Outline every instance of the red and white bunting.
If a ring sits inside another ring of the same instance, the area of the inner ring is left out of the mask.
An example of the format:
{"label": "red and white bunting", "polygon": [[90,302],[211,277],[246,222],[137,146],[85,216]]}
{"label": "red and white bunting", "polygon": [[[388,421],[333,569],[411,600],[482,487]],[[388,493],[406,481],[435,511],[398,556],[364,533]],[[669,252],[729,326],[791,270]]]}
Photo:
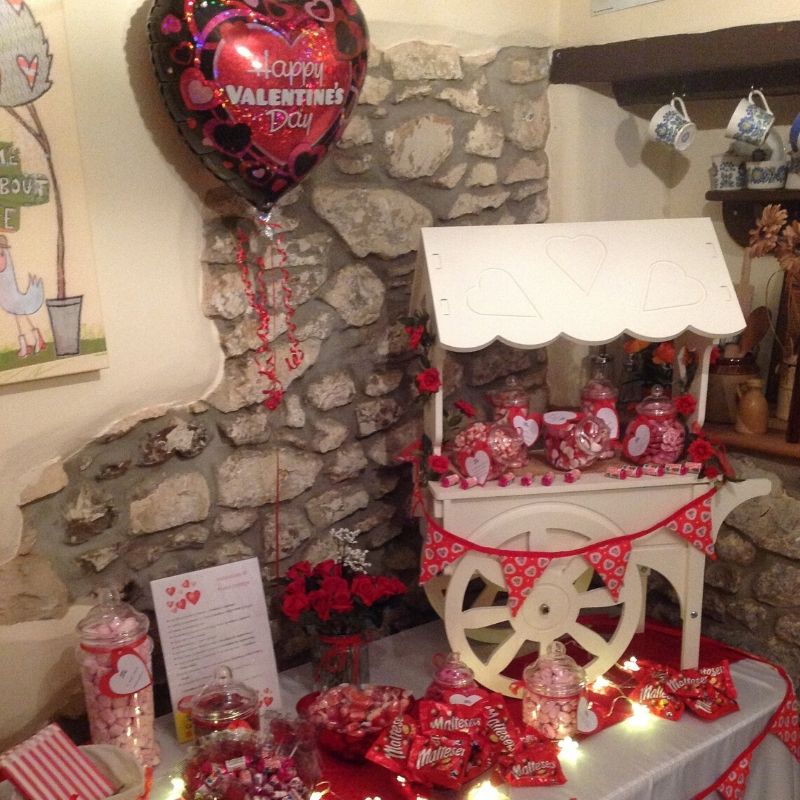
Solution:
{"label": "red and white bunting", "polygon": [[722,797],[731,800],[744,800],[751,766],[751,758],[752,754],[750,752],[738,759],[725,776],[723,780],[717,785],[716,790]]}
{"label": "red and white bunting", "polygon": [[778,737],[792,753],[796,760],[800,762],[800,719],[798,712],[796,695],[791,681],[787,679],[787,690],[784,700],[773,718],[768,731]]}
{"label": "red and white bunting", "polygon": [[678,511],[664,526],[688,541],[693,546],[712,559],[716,558],[713,537],[713,530],[711,506],[713,494],[708,494],[688,504]]}
{"label": "red and white bunting", "polygon": [[420,584],[424,584],[429,580],[444,571],[445,567],[462,557],[467,552],[467,548],[454,536],[436,527],[428,526],[426,541],[422,556],[420,576]]}
{"label": "red and white bunting", "polygon": [[618,600],[620,592],[624,584],[624,578],[627,568],[632,546],[631,540],[617,539],[594,547],[584,554],[585,558],[601,577],[615,601]]}
{"label": "red and white bunting", "polygon": [[552,558],[539,554],[534,554],[530,556],[501,556],[500,560],[509,593],[508,603],[512,616],[516,616],[525,600],[532,590],[536,580],[548,567]]}

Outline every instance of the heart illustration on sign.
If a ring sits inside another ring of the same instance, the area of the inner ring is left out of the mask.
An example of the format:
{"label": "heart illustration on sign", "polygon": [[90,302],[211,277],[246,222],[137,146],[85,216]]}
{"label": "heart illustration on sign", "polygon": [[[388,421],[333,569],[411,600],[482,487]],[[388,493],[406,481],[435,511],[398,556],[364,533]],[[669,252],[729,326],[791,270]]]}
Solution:
{"label": "heart illustration on sign", "polygon": [[581,696],[578,701],[577,718],[577,727],[580,732],[587,733],[594,731],[598,726],[599,722],[596,713],[590,707],[585,697]]}
{"label": "heart illustration on sign", "polygon": [[479,485],[485,484],[489,476],[491,468],[491,457],[487,447],[479,444],[471,454],[459,454],[458,459],[461,464],[461,470],[465,475],[476,478]]}
{"label": "heart illustration on sign", "polygon": [[165,589],[167,596],[172,596],[174,595],[176,591],[176,587],[174,586],[170,586]]}
{"label": "heart illustration on sign", "polygon": [[185,598],[181,598],[176,604],[178,609],[182,610],[186,608],[186,600]]}
{"label": "heart illustration on sign", "polygon": [[7,1],[14,11],[18,14],[20,14],[25,0],[7,0]]}
{"label": "heart illustration on sign", "polygon": [[33,56],[30,60],[22,55],[17,55],[17,63],[18,67],[26,79],[30,88],[32,88],[35,82],[38,72],[39,61],[38,56]]}
{"label": "heart illustration on sign", "polygon": [[186,593],[186,598],[191,604],[195,605],[199,600],[202,593],[198,590],[193,590]]}
{"label": "heart illustration on sign", "polygon": [[191,584],[189,579],[184,579],[181,584],[182,587],[184,588],[188,588]]}
{"label": "heart illustration on sign", "polygon": [[135,652],[129,650],[116,653],[112,658],[112,665],[111,670],[101,678],[100,685],[101,692],[107,696],[127,696],[143,689],[151,685],[152,679],[149,669],[143,659]]}
{"label": "heart illustration on sign", "polygon": [[601,240],[593,236],[583,235],[575,237],[554,236],[547,241],[545,248],[546,254],[571,281],[585,294],[589,294],[606,257],[606,248]]}

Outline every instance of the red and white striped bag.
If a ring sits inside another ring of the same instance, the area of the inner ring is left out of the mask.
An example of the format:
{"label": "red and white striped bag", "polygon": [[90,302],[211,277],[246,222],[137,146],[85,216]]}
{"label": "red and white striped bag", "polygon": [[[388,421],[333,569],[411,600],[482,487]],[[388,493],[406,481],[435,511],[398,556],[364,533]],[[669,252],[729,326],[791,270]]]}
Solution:
{"label": "red and white striped bag", "polygon": [[56,723],[52,723],[33,736],[0,756],[0,776],[11,781],[27,800],[104,800],[115,793],[116,787],[72,741]]}

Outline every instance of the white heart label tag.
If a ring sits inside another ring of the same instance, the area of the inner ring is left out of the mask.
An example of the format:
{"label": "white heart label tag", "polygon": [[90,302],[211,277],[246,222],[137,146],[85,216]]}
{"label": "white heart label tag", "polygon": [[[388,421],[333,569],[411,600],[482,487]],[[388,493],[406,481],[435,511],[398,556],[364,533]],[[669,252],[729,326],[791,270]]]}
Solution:
{"label": "white heart label tag", "polygon": [[147,666],[141,657],[128,651],[117,659],[114,667],[114,671],[105,676],[104,682],[107,693],[112,696],[124,696],[132,694],[145,688],[153,682]]}
{"label": "white heart label tag", "polygon": [[650,442],[650,428],[645,424],[640,424],[634,430],[633,435],[628,440],[626,446],[627,451],[630,456],[637,458],[644,454]]}

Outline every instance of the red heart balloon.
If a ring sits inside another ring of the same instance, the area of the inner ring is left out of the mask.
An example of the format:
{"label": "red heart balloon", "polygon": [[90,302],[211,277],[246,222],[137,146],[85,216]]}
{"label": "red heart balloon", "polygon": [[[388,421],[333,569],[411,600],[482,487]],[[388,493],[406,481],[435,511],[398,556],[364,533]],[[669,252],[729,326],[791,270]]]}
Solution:
{"label": "red heart balloon", "polygon": [[363,15],[354,0],[216,0],[212,3],[198,3],[193,0],[155,0],[148,19],[151,50],[165,103],[187,142],[212,172],[260,209],[269,208],[281,195],[298,184],[316,166],[339,139],[354,108],[366,73],[368,35]]}

